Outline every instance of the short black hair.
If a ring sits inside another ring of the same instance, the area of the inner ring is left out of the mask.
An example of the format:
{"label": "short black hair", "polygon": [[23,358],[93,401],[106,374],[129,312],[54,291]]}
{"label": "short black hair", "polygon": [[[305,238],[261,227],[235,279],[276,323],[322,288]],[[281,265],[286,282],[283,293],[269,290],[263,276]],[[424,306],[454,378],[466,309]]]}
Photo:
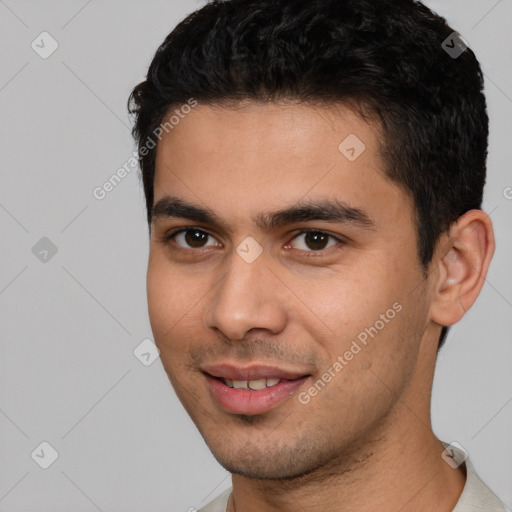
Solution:
{"label": "short black hair", "polygon": [[[481,67],[473,52],[443,18],[416,0],[213,0],[186,18],[165,38],[150,64],[146,79],[135,87],[128,100],[128,111],[136,116],[132,134],[138,143],[142,179],[146,198],[148,224],[151,228],[156,147],[147,144],[171,108],[189,103],[191,98],[205,104],[235,104],[245,100],[260,102],[291,100],[314,104],[337,103],[353,107],[365,120],[367,115],[379,121],[382,134],[381,152],[386,177],[401,186],[413,200],[418,238],[418,257],[425,271],[431,261],[439,237],[459,216],[472,209],[480,209],[485,182],[488,135],[488,120]],[[448,328],[443,326],[439,346],[443,344]]]}

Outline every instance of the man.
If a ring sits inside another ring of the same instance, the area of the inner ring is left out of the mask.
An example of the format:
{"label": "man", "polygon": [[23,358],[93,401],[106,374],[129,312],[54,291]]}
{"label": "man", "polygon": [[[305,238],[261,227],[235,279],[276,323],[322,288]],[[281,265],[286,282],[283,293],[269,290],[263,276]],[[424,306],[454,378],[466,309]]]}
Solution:
{"label": "man", "polygon": [[162,362],[177,395],[219,463],[232,473],[232,488],[201,510],[205,512],[306,511],[502,511],[504,506],[477,475],[464,451],[437,439],[431,428],[430,397],[436,357],[448,327],[460,320],[476,299],[482,287],[495,248],[491,219],[480,209],[485,178],[488,126],[481,70],[474,54],[444,20],[418,2],[405,0],[229,0],[209,3],[180,23],[157,50],[145,80],[134,89],[129,102],[139,149],[151,239],[147,281],[150,322]]}

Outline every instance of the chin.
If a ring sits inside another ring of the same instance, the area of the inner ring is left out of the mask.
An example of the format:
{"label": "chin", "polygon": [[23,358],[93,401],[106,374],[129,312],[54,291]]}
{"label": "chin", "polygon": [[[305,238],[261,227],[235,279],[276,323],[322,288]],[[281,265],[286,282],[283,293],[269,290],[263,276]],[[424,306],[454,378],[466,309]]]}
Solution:
{"label": "chin", "polygon": [[[252,444],[238,447],[225,443],[222,448],[214,447],[207,443],[216,460],[230,473],[253,479],[289,481],[300,479],[316,471],[332,461],[332,453],[327,449],[325,453],[316,451],[314,446],[300,443],[296,446],[264,447]],[[303,448],[307,445],[307,450]]]}

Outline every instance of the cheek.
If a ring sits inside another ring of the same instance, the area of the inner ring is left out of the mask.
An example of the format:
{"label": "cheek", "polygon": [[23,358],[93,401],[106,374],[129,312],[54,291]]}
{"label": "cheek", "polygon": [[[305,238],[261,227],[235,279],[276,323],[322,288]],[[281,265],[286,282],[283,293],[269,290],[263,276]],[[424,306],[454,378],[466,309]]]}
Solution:
{"label": "cheek", "polygon": [[[402,274],[398,279],[398,268],[387,270],[383,266],[373,265],[365,270],[351,273],[335,273],[328,283],[323,283],[308,295],[308,303],[316,314],[330,330],[324,339],[326,354],[331,364],[340,356],[348,355],[350,371],[343,373],[351,375],[354,371],[364,375],[370,367],[394,374],[400,374],[402,370],[414,364],[414,355],[417,351],[417,346],[422,334],[421,329],[425,322],[427,310],[418,286],[417,293],[411,293],[412,286],[406,284],[412,280]],[[321,339],[316,332],[316,340]]]}
{"label": "cheek", "polygon": [[165,258],[156,251],[152,251],[148,262],[147,283],[147,290],[148,310],[150,322],[157,346],[162,350],[164,344],[168,344],[167,341],[173,338],[180,327],[180,320],[186,313],[186,305],[188,301],[186,296],[188,287],[183,285],[182,281],[178,276],[175,270],[166,262]]}
{"label": "cheek", "polygon": [[186,348],[182,334],[184,312],[180,309],[183,302],[180,297],[183,287],[177,283],[170,270],[168,265],[160,261],[154,255],[150,255],[147,276],[147,293],[149,318],[154,341],[160,352],[160,359],[172,385],[176,390],[178,375],[182,372],[181,365]]}
{"label": "cheek", "polygon": [[[401,304],[395,308],[383,300],[384,308],[377,304],[369,304],[366,313],[363,309],[358,318],[347,319],[346,334],[340,329],[336,332],[341,334],[334,339],[329,349],[329,359],[318,378],[325,382],[329,381],[318,400],[311,400],[312,410],[318,415],[326,414],[335,415],[342,420],[349,418],[357,428],[364,428],[372,417],[377,418],[392,406],[398,396],[402,394],[413,375],[417,359],[421,333],[418,325],[417,312],[410,309],[408,304]],[[384,314],[384,321],[379,315]]]}
{"label": "cheek", "polygon": [[386,395],[391,391],[393,395],[400,395],[414,373],[428,314],[428,307],[418,288],[418,293],[413,293],[399,289],[391,289],[391,292],[381,296],[383,300],[378,307],[372,310],[372,315],[367,318],[367,323],[357,336],[366,343],[358,343],[362,348],[361,353],[357,356],[360,360],[361,375],[365,375],[368,385],[378,388]]}
{"label": "cheek", "polygon": [[165,327],[166,323],[169,323],[169,316],[173,314],[174,309],[170,306],[175,303],[173,287],[170,286],[169,279],[166,274],[162,271],[161,265],[156,257],[151,252],[148,266],[147,279],[147,289],[148,309],[151,327],[156,338]]}
{"label": "cheek", "polygon": [[337,338],[345,340],[354,337],[366,328],[371,326],[379,320],[379,316],[391,308],[399,295],[398,291],[393,290],[392,285],[388,280],[387,273],[377,274],[374,267],[349,272],[345,269],[334,270],[328,280],[316,283],[305,296],[305,302],[311,309],[331,330],[331,335]]}
{"label": "cheek", "polygon": [[156,345],[160,350],[163,361],[169,356],[185,353],[189,347],[189,343],[193,340],[201,339],[200,332],[202,324],[200,317],[210,282],[205,275],[201,276],[191,272],[185,273],[175,266],[170,265],[166,257],[158,251],[154,251],[149,257],[147,276],[147,294],[149,318]]}

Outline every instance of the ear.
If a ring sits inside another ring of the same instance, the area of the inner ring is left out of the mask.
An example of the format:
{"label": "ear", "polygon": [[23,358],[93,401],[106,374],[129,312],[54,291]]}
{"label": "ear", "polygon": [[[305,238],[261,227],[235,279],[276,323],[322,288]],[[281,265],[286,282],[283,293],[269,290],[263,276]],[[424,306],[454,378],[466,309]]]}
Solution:
{"label": "ear", "polygon": [[492,224],[489,216],[481,210],[470,210],[460,217],[451,225],[447,234],[442,235],[432,263],[439,270],[435,274],[435,278],[431,308],[431,320],[443,326],[449,326],[459,321],[473,304],[482,289],[495,248],[495,242]]}

